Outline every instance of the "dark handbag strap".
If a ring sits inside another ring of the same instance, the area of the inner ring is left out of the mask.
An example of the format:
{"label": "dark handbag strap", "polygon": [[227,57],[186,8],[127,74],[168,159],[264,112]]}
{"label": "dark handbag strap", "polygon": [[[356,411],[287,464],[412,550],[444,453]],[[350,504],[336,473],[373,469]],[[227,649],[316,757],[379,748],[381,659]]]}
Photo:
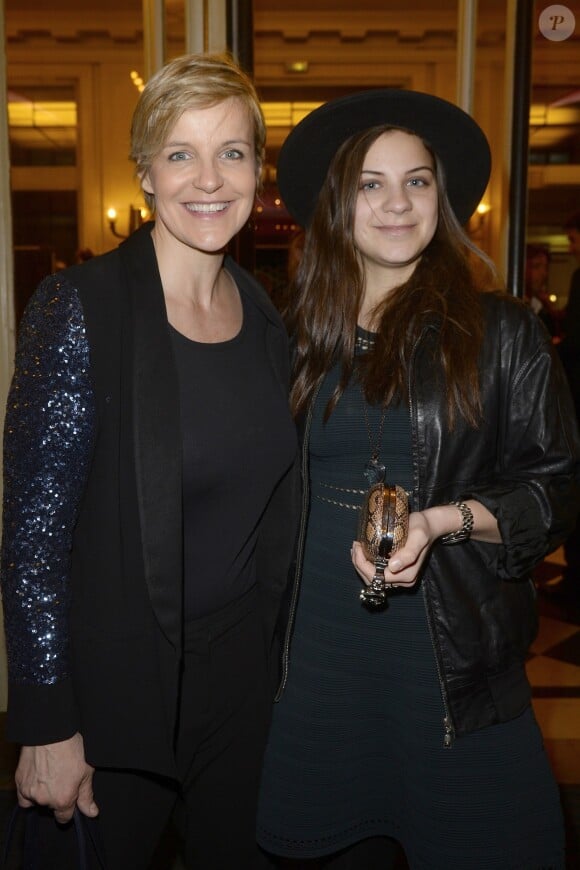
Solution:
{"label": "dark handbag strap", "polygon": [[[17,827],[19,818],[24,818],[23,861],[22,866],[23,870],[37,870],[42,848],[40,840],[38,807],[24,808],[16,805],[9,818],[5,838],[2,867],[7,869],[12,844]],[[89,839],[100,867],[105,870],[103,850],[98,831],[95,824],[96,820],[85,818],[79,809],[75,808],[73,818],[77,847],[77,870],[90,870],[88,857],[89,851]]]}

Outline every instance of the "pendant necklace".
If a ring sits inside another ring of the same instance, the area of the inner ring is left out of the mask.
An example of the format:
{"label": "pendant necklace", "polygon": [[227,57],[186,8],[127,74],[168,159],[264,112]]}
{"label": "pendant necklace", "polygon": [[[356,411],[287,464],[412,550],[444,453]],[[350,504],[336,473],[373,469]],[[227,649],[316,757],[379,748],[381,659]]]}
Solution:
{"label": "pendant necklace", "polygon": [[[386,466],[380,462],[380,452],[382,444],[382,437],[387,408],[387,404],[383,404],[376,441],[374,445],[368,414],[366,397],[363,386],[359,381],[362,397],[365,422],[371,453],[370,458],[365,465],[364,475],[367,479],[369,487],[384,482]],[[359,328],[358,334],[356,338],[356,352],[364,353],[374,348],[375,342],[374,335]]]}
{"label": "pendant necklace", "polygon": [[385,478],[386,466],[380,462],[380,452],[382,444],[382,437],[387,409],[387,403],[383,404],[376,440],[373,445],[373,438],[368,416],[367,401],[361,384],[361,391],[363,399],[363,408],[366,427],[371,453],[370,458],[365,465],[365,469],[364,474],[367,479],[369,487],[379,483],[383,483]]}

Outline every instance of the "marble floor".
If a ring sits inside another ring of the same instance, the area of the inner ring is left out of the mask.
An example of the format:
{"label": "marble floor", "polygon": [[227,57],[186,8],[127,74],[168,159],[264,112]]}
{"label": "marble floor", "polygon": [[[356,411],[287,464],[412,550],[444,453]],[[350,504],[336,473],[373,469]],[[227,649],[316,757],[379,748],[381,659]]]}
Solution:
{"label": "marble floor", "polygon": [[547,559],[537,572],[540,625],[539,633],[532,647],[527,664],[527,670],[533,692],[533,705],[558,782],[563,785],[580,784],[580,595],[575,604],[563,604],[552,600],[550,592],[556,588],[560,580],[564,554],[559,550]]}
{"label": "marble floor", "polygon": [[560,790],[566,825],[567,843],[567,869],[580,868],[580,593],[576,593],[573,601],[562,602],[557,595],[564,562],[561,548],[545,560],[536,573],[540,619],[539,633],[531,649],[527,664],[527,671],[532,686],[533,706],[544,737],[545,744]]}

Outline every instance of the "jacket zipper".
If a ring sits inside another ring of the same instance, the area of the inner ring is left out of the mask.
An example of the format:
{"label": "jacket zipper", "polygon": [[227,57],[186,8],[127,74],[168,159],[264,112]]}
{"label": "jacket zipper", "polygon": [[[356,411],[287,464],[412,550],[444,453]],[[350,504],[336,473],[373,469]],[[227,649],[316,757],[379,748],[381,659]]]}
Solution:
{"label": "jacket zipper", "polygon": [[439,663],[430,614],[430,610],[424,584],[423,586],[423,596],[425,603],[426,614],[428,627],[434,654],[438,678],[444,711],[443,725],[444,731],[444,738],[443,742],[445,748],[451,748],[454,742],[455,737],[455,733],[451,717],[449,711],[446,693]]}
{"label": "jacket zipper", "polygon": [[[429,604],[425,585],[423,582],[422,589],[428,627],[435,660],[437,673],[444,712],[443,724],[444,734],[443,744],[445,748],[451,748],[455,738],[455,732],[452,719],[450,714],[447,695],[443,679],[436,645]],[[426,326],[423,330],[412,350],[408,373],[408,392],[410,407],[412,403],[412,374],[416,355],[419,344],[430,327]],[[418,464],[415,452],[416,437],[412,441],[412,447],[414,462],[414,469],[418,469]],[[416,436],[415,421],[415,407],[411,416],[411,424]],[[419,481],[417,476],[415,480],[415,490],[419,499]],[[417,508],[423,507],[418,503]]]}
{"label": "jacket zipper", "polygon": [[302,489],[302,508],[297,547],[296,566],[288,620],[282,653],[282,673],[280,683],[274,701],[278,703],[283,693],[288,679],[290,646],[301,578],[309,502],[308,458],[309,438],[315,403],[320,388],[320,384],[313,394],[306,417],[301,457]]}

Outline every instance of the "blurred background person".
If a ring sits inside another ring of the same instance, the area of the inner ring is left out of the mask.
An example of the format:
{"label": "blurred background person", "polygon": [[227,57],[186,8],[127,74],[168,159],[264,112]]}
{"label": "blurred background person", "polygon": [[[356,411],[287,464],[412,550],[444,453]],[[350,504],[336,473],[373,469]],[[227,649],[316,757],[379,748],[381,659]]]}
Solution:
{"label": "blurred background person", "polygon": [[[571,276],[567,302],[564,313],[564,320],[563,327],[565,338],[564,354],[577,362],[580,357],[580,212],[577,212],[566,221],[564,228],[568,238],[570,252],[579,264]],[[577,369],[571,381],[572,391],[576,401],[577,411],[580,407],[580,376]]]}
{"label": "blurred background person", "polygon": [[559,340],[561,333],[561,322],[562,316],[550,299],[548,285],[550,261],[551,257],[549,249],[545,246],[534,244],[527,244],[526,250],[524,299],[543,322],[553,339]]}
{"label": "blurred background person", "polygon": [[80,248],[76,251],[75,258],[75,263],[80,263],[85,262],[90,259],[94,256],[94,252],[90,248],[86,247],[84,248]]}

